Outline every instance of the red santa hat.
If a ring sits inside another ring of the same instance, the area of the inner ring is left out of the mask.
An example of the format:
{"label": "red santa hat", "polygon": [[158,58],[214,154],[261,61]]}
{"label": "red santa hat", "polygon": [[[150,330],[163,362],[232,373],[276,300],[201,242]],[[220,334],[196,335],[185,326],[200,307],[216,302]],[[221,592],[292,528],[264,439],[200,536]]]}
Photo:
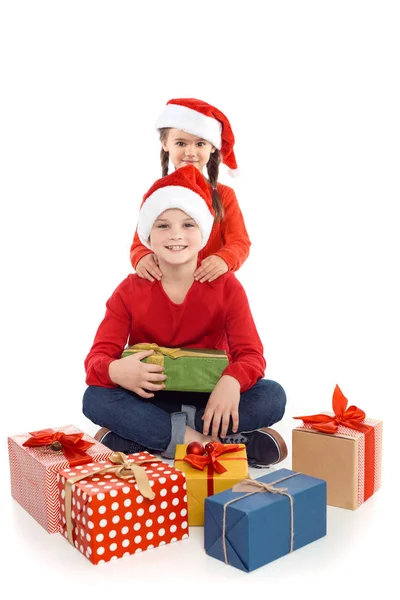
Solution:
{"label": "red santa hat", "polygon": [[214,212],[212,208],[212,198],[207,184],[201,172],[192,165],[187,165],[156,181],[144,196],[140,209],[137,228],[139,239],[146,247],[150,248],[149,239],[150,233],[154,223],[161,213],[169,209],[179,209],[183,211],[195,220],[202,234],[202,248],[206,245],[214,222]]}
{"label": "red santa hat", "polygon": [[222,161],[229,169],[230,175],[234,176],[238,174],[238,170],[235,156],[233,148],[235,140],[230,124],[226,116],[216,108],[209,104],[203,101],[191,98],[182,98],[180,99],[173,99],[168,102],[162,113],[156,122],[156,128],[176,128],[201,138],[208,141],[221,152]]}

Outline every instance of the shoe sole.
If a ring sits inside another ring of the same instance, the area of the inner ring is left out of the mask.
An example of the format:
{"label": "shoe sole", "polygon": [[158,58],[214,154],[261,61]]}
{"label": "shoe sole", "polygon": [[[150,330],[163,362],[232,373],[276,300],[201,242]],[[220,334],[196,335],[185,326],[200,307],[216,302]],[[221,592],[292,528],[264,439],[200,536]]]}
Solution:
{"label": "shoe sole", "polygon": [[[274,463],[270,463],[268,466],[277,464],[282,461],[286,459],[288,455],[288,451],[287,446],[284,440],[280,434],[275,430],[268,428],[262,428],[255,431],[267,435],[273,440],[277,448],[279,454],[278,458]],[[242,431],[241,433],[245,434],[248,433],[252,433],[252,431]]]}
{"label": "shoe sole", "polygon": [[108,428],[104,427],[101,427],[98,432],[94,435],[94,439],[99,442],[102,443],[102,442],[104,438],[110,431]]}

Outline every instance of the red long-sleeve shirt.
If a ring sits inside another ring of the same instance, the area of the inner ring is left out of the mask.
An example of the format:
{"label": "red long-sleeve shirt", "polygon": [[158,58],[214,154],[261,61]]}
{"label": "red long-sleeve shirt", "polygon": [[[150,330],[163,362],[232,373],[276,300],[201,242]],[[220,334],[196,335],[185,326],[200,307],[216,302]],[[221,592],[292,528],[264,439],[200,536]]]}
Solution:
{"label": "red long-sleeve shirt", "polygon": [[[220,196],[224,209],[224,216],[222,220],[218,222],[214,222],[210,237],[206,245],[199,253],[199,262],[211,255],[218,255],[226,262],[230,271],[237,271],[248,257],[251,243],[245,226],[244,221],[234,190],[228,186],[218,183],[217,190]],[[140,242],[138,235],[136,230],[130,252],[130,257],[132,265],[135,269],[140,259],[152,252]]]}
{"label": "red long-sleeve shirt", "polygon": [[183,303],[179,304],[173,303],[164,290],[160,281],[150,282],[134,274],[129,275],[116,289],[106,304],[106,314],[97,331],[93,345],[85,361],[86,384],[107,387],[117,387],[111,380],[108,372],[110,363],[115,359],[119,359],[126,344],[151,343],[169,347],[220,349],[226,351],[230,362],[223,374],[232,376],[239,381],[241,391],[245,391],[254,385],[264,375],[266,364],[263,355],[263,347],[256,329],[244,289],[233,273],[229,272],[211,283],[194,282],[188,292]]}

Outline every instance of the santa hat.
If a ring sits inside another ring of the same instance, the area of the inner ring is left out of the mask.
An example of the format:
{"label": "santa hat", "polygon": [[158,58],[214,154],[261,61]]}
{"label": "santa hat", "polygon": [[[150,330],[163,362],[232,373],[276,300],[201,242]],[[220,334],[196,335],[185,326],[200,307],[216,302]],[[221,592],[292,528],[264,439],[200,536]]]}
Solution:
{"label": "santa hat", "polygon": [[235,140],[230,124],[226,116],[216,108],[203,101],[191,98],[183,98],[179,99],[173,99],[168,102],[162,113],[156,122],[156,129],[167,128],[176,128],[201,138],[208,141],[221,152],[222,161],[229,169],[230,175],[234,176],[238,174],[238,170],[233,148]]}
{"label": "santa hat", "polygon": [[169,209],[180,209],[195,220],[202,234],[202,248],[206,245],[214,222],[214,213],[212,207],[212,198],[206,182],[200,171],[192,165],[187,165],[156,181],[144,196],[140,209],[137,230],[140,241],[150,249],[149,240],[150,233],[154,223],[161,213]]}

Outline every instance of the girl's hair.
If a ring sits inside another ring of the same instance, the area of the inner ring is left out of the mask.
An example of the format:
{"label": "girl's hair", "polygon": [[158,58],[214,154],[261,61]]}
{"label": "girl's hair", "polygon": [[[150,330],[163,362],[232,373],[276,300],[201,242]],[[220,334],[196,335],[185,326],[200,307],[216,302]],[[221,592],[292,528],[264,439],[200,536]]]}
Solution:
{"label": "girl's hair", "polygon": [[[214,149],[216,150],[211,154],[208,162],[206,166],[209,180],[212,187],[212,205],[215,215],[215,221],[218,222],[224,217],[224,210],[221,198],[217,190],[217,184],[219,172],[219,166],[221,162],[221,155],[218,149]],[[169,152],[165,151],[161,146],[160,156],[162,169],[162,177],[168,175],[169,157]],[[166,141],[170,128],[160,128],[159,130],[161,142]]]}

